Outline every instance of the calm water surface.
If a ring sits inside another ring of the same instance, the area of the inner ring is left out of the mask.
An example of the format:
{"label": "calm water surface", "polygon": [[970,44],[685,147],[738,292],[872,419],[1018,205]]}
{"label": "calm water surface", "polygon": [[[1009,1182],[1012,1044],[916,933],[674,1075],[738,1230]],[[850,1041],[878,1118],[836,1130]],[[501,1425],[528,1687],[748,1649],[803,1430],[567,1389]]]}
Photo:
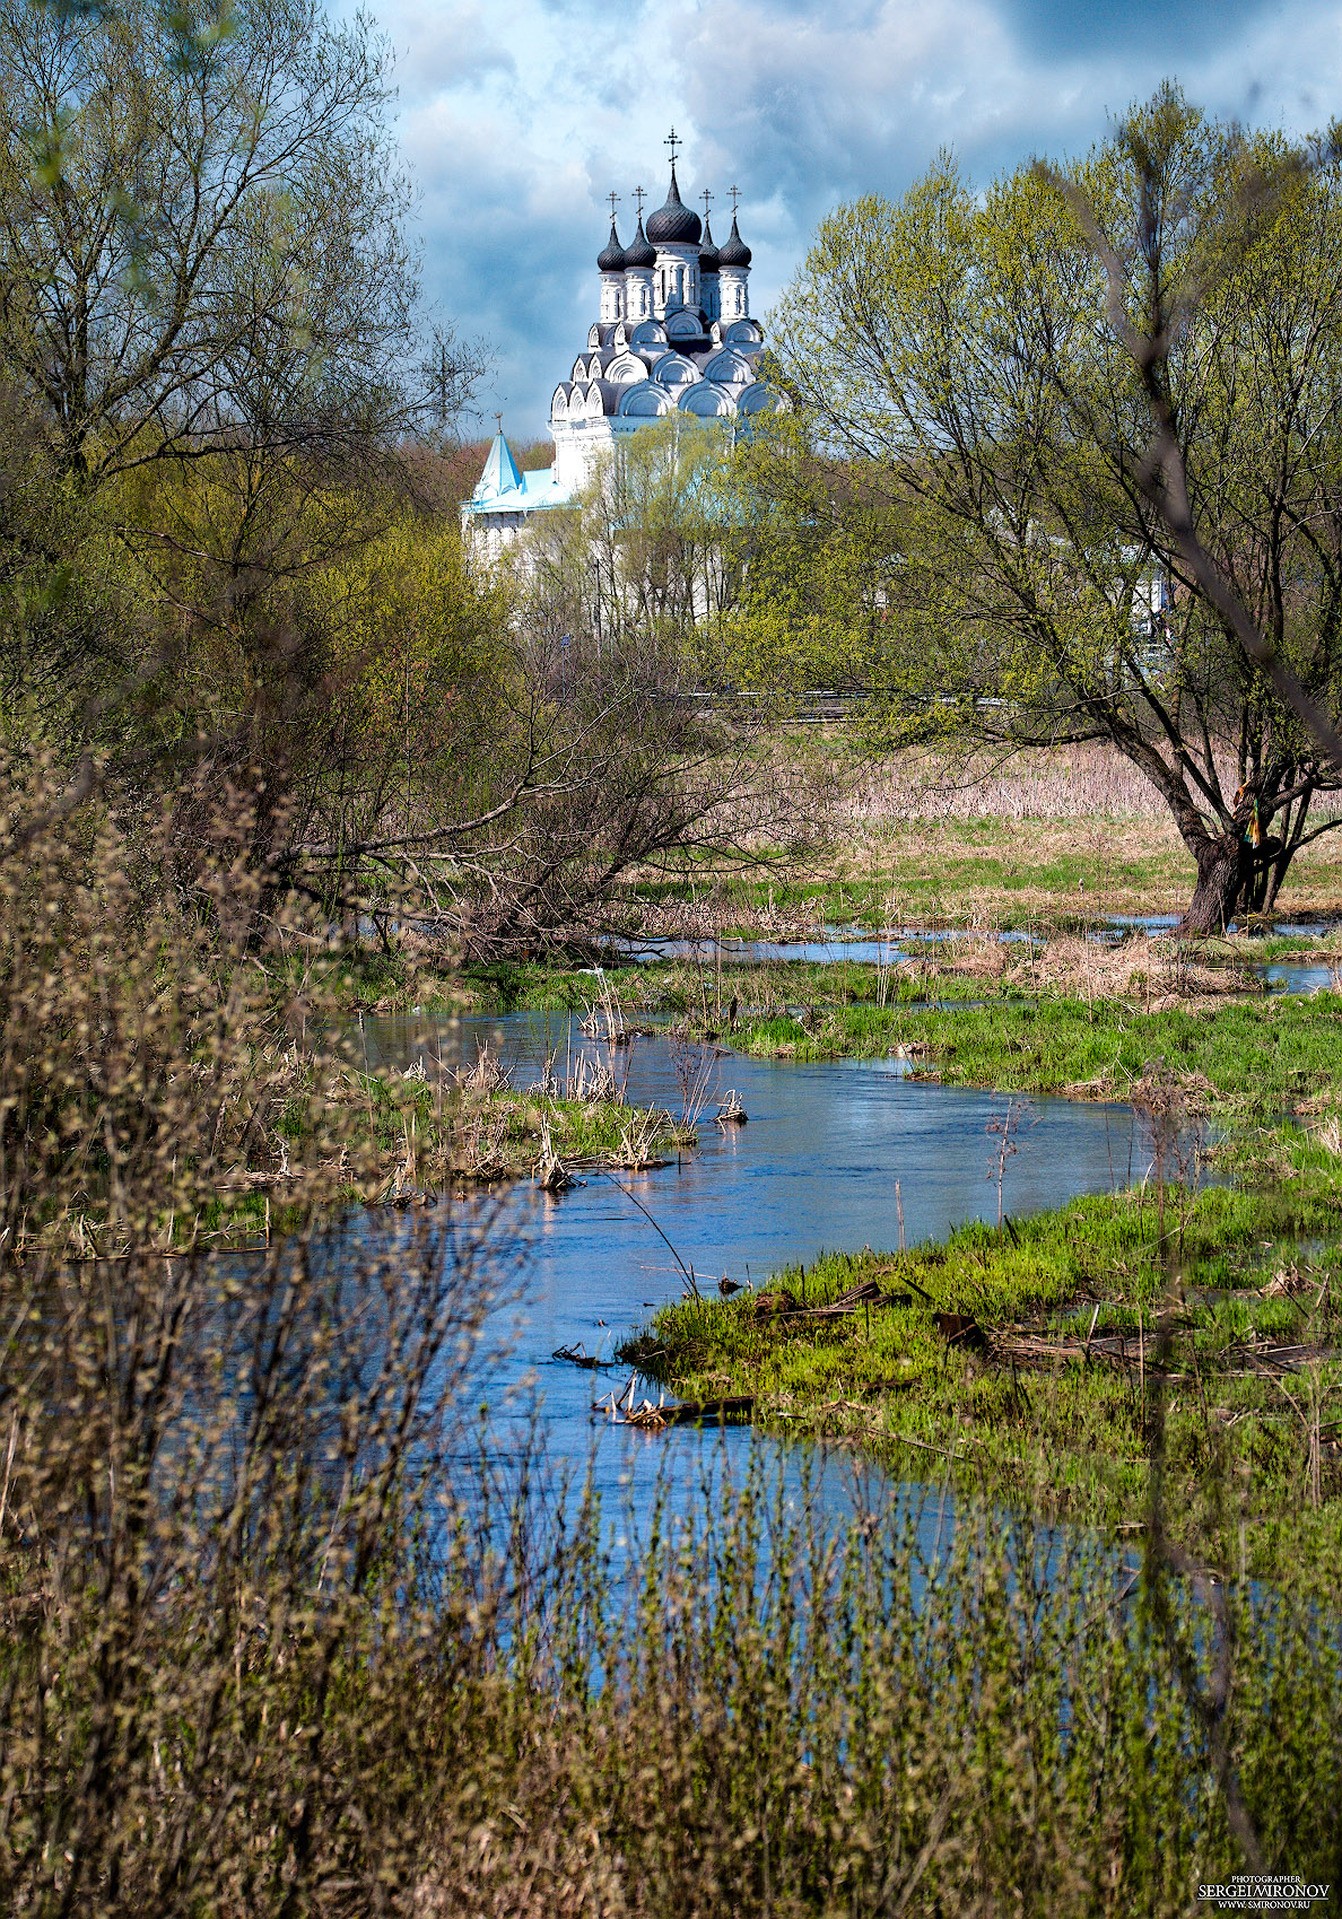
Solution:
{"label": "calm water surface", "polygon": [[[820,940],[783,942],[756,939],[678,940],[632,945],[619,949],[613,960],[694,959],[713,965],[720,953],[723,964],[786,961],[826,964],[845,962],[889,966],[926,955],[928,946],[985,937],[1007,945],[1039,943],[1030,932],[1016,928],[993,932],[967,928],[932,930],[893,929],[880,937],[858,927],[829,926]],[[1334,989],[1334,968],[1301,958],[1257,966],[1269,989],[1291,993],[1308,993]],[[1085,929],[1084,937],[1099,945],[1114,945],[1136,931],[1158,939],[1170,935],[1178,922],[1178,915],[1115,915]],[[1273,930],[1282,936],[1317,937],[1338,930],[1336,921],[1280,922]]]}
{"label": "calm water surface", "polygon": [[[714,1060],[715,1092],[737,1091],[749,1123],[720,1130],[709,1117],[699,1126],[700,1150],[663,1169],[613,1180],[599,1175],[556,1197],[522,1186],[507,1201],[503,1226],[510,1245],[525,1245],[529,1278],[524,1300],[512,1317],[510,1351],[487,1382],[500,1442],[536,1412],[550,1465],[580,1475],[589,1464],[608,1510],[627,1503],[636,1515],[662,1464],[688,1495],[706,1473],[743,1470],[748,1456],[775,1458],[779,1444],[742,1426],[722,1434],[630,1432],[593,1417],[592,1400],[628,1380],[628,1367],[595,1374],[552,1359],[555,1348],[580,1345],[606,1358],[685,1287],[677,1260],[631,1196],[636,1197],[708,1292],[722,1275],[756,1285],[784,1266],[812,1261],[825,1249],[893,1248],[899,1233],[895,1187],[899,1181],[908,1243],[942,1236],[967,1219],[996,1219],[995,1139],[986,1128],[1007,1111],[1007,1095],[912,1081],[901,1061],[770,1063],[729,1055]],[[666,1037],[641,1039],[611,1055],[584,1038],[568,1015],[525,1012],[505,1016],[364,1018],[351,1037],[371,1068],[469,1064],[483,1042],[494,1047],[517,1088],[534,1083],[552,1053],[560,1074],[584,1051],[615,1061],[632,1103],[681,1108],[674,1049]],[[1019,1216],[1140,1178],[1148,1162],[1138,1123],[1125,1107],[1040,1099],[1032,1102],[1005,1175],[1004,1208]],[[788,1478],[818,1471],[827,1503],[846,1511],[870,1497],[871,1468],[856,1469],[847,1450],[785,1447]]]}

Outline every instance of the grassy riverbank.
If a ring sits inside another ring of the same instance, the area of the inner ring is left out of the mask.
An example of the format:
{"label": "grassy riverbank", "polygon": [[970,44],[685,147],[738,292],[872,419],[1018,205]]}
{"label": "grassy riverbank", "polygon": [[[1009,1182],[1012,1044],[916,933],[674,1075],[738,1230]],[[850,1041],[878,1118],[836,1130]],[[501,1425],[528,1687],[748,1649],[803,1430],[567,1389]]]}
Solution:
{"label": "grassy riverbank", "polygon": [[806,1059],[903,1055],[911,1073],[952,1083],[998,1086],[1007,1091],[1126,1099],[1154,1061],[1176,1074],[1225,1120],[1272,1123],[1284,1112],[1342,1103],[1342,995],[1247,998],[1170,1006],[1148,1012],[1139,1004],[1060,997],[1033,1000],[1009,994],[957,1008],[860,1005],[828,1007],[810,1022],[790,1015],[752,1019],[733,1038],[739,1050],[762,1057]]}
{"label": "grassy riverbank", "polygon": [[[709,883],[692,877],[648,888],[650,901],[717,910],[727,931],[735,923],[746,929],[761,915],[807,916],[816,924],[861,925],[872,930],[914,924],[1051,928],[1098,921],[1112,915],[1178,915],[1188,907],[1196,877],[1193,863],[1172,825],[1164,817],[1044,816],[984,816],[880,819],[858,821],[829,852],[812,857],[804,874],[782,858],[772,871]],[[1337,915],[1342,897],[1342,836],[1341,832],[1306,847],[1293,863],[1276,911],[1288,920]]]}
{"label": "grassy riverbank", "polygon": [[[346,955],[320,972],[322,994],[344,1014],[388,1015],[415,1012],[449,1017],[472,1012],[550,1011],[587,1013],[615,1007],[635,1022],[639,1016],[694,1016],[723,1021],[734,999],[742,1010],[872,999],[878,991],[878,969],[874,964],[845,960],[738,961],[727,947],[720,956],[709,950],[700,958],[666,958],[602,966],[504,962],[459,972],[430,967],[399,951],[389,955],[363,950]],[[923,998],[927,976],[907,967],[889,975],[888,991],[905,999]],[[955,974],[946,972],[947,991],[953,991]]]}
{"label": "grassy riverbank", "polygon": [[[806,1058],[904,1053],[912,1073],[1004,1089],[1002,1126],[1013,1149],[1028,1131],[1028,1109],[1010,1103],[1010,1091],[1131,1099],[1149,1115],[1156,1164],[1141,1186],[997,1228],[969,1224],[942,1245],[834,1256],[774,1277],[765,1296],[684,1302],[664,1310],[631,1355],[685,1396],[753,1395],[756,1418],[781,1430],[855,1441],[913,1477],[944,1471],[995,1495],[1135,1530],[1143,1526],[1150,1481],[1153,1394],[1159,1394],[1165,1482],[1182,1531],[1213,1564],[1269,1571],[1342,1545],[1342,1323],[1337,1296],[1342,1267],[1342,998],[1324,996],[1145,1011],[1115,1002],[998,999],[957,1010],[833,1006],[811,1025],[788,1016],[751,1022],[737,1043],[759,1056]],[[1235,1185],[1199,1185],[1208,1160]],[[873,1295],[835,1312],[833,1304],[865,1286]],[[984,1139],[985,1162],[1002,1147],[1002,1132]],[[1010,1153],[1002,1166],[1005,1207],[1010,1214]]]}
{"label": "grassy riverbank", "polygon": [[[506,962],[455,971],[416,951],[356,949],[307,970],[324,1001],[345,1016],[420,1013],[449,1018],[479,1011],[619,1011],[628,1017],[674,1015],[721,1027],[735,1004],[738,1019],[773,1010],[871,1002],[880,1004],[971,997],[986,981],[1027,993],[1070,991],[1089,998],[1118,992],[1142,1002],[1266,990],[1260,968],[1277,960],[1328,967],[1342,958],[1342,939],[1314,936],[1239,937],[1190,945],[1137,933],[1114,945],[1072,934],[1044,933],[1002,939],[994,929],[944,934],[912,927],[896,937],[879,936],[871,959],[842,958],[838,943],[813,932],[823,956],[813,959],[744,957],[737,942],[705,939],[698,953],[578,966],[561,962]],[[767,943],[783,943],[775,928]]]}
{"label": "grassy riverbank", "polygon": [[[1292,1132],[1279,1108],[1326,1093],[1331,1054],[1310,1051],[1299,1011],[1258,998],[1149,1011],[1132,965],[1121,1004],[1081,953],[1091,997],[1041,996],[992,941],[926,952],[902,968],[623,969],[609,998],[623,1008],[651,991],[677,1023],[750,1041],[873,1051],[935,1035],[949,1077],[958,1034],[997,1085],[1012,1058],[1042,1084],[1101,1040],[1135,1068],[1182,1027],[1222,1034],[1179,1099],[1254,1116],[1282,1174],[1268,1192],[1187,1190],[1172,1150],[1164,1198],[1113,1197],[904,1255],[836,1257],[780,1284],[805,1312],[869,1276],[890,1302],[821,1323],[739,1306],[686,1306],[680,1360],[717,1389],[737,1366],[776,1431],[879,1448],[905,1480],[956,1476],[970,1499],[868,1480],[852,1521],[820,1454],[757,1450],[746,1487],[723,1484],[733,1448],[646,1446],[627,1514],[576,1496],[562,1507],[514,1414],[497,1344],[522,1276],[508,1206],[411,1206],[328,1231],[349,1191],[396,1199],[461,1170],[461,1140],[523,1157],[606,1151],[637,1117],[606,1086],[506,1085],[488,1059],[367,1072],[394,1052],[339,1043],[357,986],[295,978],[291,954],[220,953],[199,915],[154,940],[79,882],[38,953],[15,906],[3,1037],[8,1226],[0,1239],[6,1394],[0,1569],[0,1906],[80,1915],[408,1912],[802,1919],[929,1913],[1185,1914],[1194,1887],[1242,1862],[1221,1784],[1231,1764],[1266,1863],[1335,1881],[1342,1764],[1331,1361],[1265,1378],[1234,1360],[1252,1341],[1331,1341],[1332,1114]],[[1057,1507],[1135,1528],[1149,1516],[1155,1441],[1180,1541],[1230,1580],[1209,1587],[1132,1532],[1052,1529]],[[1166,1353],[1145,1347],[1173,1250],[1186,1293]],[[213,1256],[227,1209],[278,1226],[241,1260]],[[514,1003],[549,992],[595,998],[592,975],[516,975]],[[1210,1731],[1204,1702],[1226,1650],[1232,1682]],[[1279,1035],[1253,1084],[1253,1020]],[[946,1014],[911,1001],[985,1000]],[[1292,1566],[1273,1586],[1237,1576]]]}
{"label": "grassy riverbank", "polygon": [[[775,1430],[858,1443],[910,1479],[952,1473],[960,1484],[1012,1503],[1138,1531],[1146,1524],[1153,1394],[1160,1379],[1168,1399],[1163,1424],[1167,1487],[1177,1535],[1220,1569],[1268,1574],[1342,1546],[1342,1367],[1337,1363],[1339,1254],[1307,1242],[1337,1234],[1342,1182],[1332,1168],[1305,1190],[1265,1195],[1214,1189],[1180,1202],[1173,1288],[1150,1194],[1100,1197],[998,1230],[968,1225],[944,1244],[897,1253],[837,1254],[775,1276],[764,1298],[688,1301],[665,1309],[630,1355],[686,1397],[753,1394],[757,1419]],[[834,1318],[807,1316],[872,1281],[883,1296]]]}

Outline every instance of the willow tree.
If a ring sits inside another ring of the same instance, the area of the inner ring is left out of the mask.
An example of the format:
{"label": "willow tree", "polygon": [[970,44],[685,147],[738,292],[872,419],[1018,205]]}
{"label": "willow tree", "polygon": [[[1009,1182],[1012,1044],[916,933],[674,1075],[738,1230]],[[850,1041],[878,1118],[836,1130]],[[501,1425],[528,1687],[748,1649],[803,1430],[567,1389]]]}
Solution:
{"label": "willow tree", "polygon": [[[417,266],[408,226],[413,193],[392,138],[388,49],[363,16],[332,26],[318,0],[122,0],[90,7],[73,0],[0,0],[0,394],[21,419],[50,492],[79,500],[148,567],[180,551],[204,557],[216,605],[186,609],[215,628],[220,603],[241,645],[254,642],[245,616],[264,584],[293,564],[292,526],[313,518],[310,502],[390,474],[399,441],[422,416]],[[84,648],[99,706],[118,670],[133,681],[143,662],[106,636]],[[337,534],[327,505],[328,544],[357,536],[357,524]]]}
{"label": "willow tree", "polygon": [[203,773],[257,788],[257,863],[320,779],[342,790],[353,774],[325,756],[347,636],[315,581],[398,528],[408,487],[407,436],[446,426],[469,395],[472,356],[444,333],[424,362],[410,183],[393,138],[389,46],[361,13],[333,23],[318,0],[0,0],[0,421],[20,444],[0,464],[0,742],[26,752],[38,731],[77,772],[76,793],[93,775],[127,807],[179,780],[196,787]]}
{"label": "willow tree", "polygon": [[738,586],[731,605],[724,609],[716,667],[720,681],[775,700],[785,712],[790,698],[826,689],[860,697],[869,690],[890,619],[888,577],[906,543],[907,513],[892,503],[861,461],[831,457],[813,443],[808,422],[787,411],[761,418],[738,445],[721,481],[726,512],[733,530]]}
{"label": "willow tree", "polygon": [[[905,510],[905,547],[884,586],[891,618],[870,668],[897,737],[943,733],[1011,746],[1107,739],[1143,773],[1167,804],[1199,874],[1184,928],[1207,932],[1239,912],[1270,908],[1298,849],[1336,824],[1317,803],[1342,777],[1314,730],[1243,647],[1227,594],[1264,637],[1266,650],[1320,712],[1337,711],[1342,681],[1342,163],[1330,143],[1304,152],[1209,121],[1166,87],[1069,173],[1025,166],[978,196],[944,159],[897,204],[866,197],[828,218],[783,304],[773,333],[781,374],[822,449],[862,465]],[[1154,343],[1165,424],[1186,477],[1190,523],[1223,591],[1190,563],[1152,482],[1152,384],[1130,348],[1134,336]]]}
{"label": "willow tree", "polygon": [[381,441],[400,416],[401,373],[414,342],[415,261],[405,233],[412,192],[390,137],[388,51],[361,15],[339,29],[326,23],[319,0],[126,0],[96,8],[52,0],[0,0],[0,372],[34,404],[61,465],[87,485],[148,461],[232,453],[241,443],[330,452]]}
{"label": "willow tree", "polygon": [[534,521],[528,533],[531,621],[575,642],[584,633],[599,652],[627,642],[680,661],[706,654],[741,589],[741,532],[726,479],[732,451],[732,436],[721,422],[674,413],[623,438],[599,460],[568,511]]}

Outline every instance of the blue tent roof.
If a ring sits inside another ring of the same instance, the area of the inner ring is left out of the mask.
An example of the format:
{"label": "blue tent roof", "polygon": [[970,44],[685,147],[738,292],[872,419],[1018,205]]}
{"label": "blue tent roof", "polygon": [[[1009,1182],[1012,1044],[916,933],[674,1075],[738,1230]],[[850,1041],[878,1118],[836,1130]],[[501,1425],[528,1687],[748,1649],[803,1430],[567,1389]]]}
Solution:
{"label": "blue tent roof", "polygon": [[553,469],[521,473],[500,429],[491,446],[479,481],[463,512],[473,517],[494,513],[523,513],[566,504],[569,492],[557,486]]}
{"label": "blue tent roof", "polygon": [[482,473],[473,494],[473,501],[482,503],[521,486],[521,475],[500,426],[489,451]]}

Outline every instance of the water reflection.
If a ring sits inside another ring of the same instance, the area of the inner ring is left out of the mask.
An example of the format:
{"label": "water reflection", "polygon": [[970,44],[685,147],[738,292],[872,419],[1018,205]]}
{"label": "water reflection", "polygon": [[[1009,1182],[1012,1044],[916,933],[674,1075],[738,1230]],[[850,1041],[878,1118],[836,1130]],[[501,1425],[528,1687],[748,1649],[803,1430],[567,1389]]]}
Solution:
{"label": "water reflection", "polygon": [[[594,1423],[591,1404],[628,1370],[595,1373],[552,1360],[555,1349],[580,1345],[612,1361],[616,1347],[683,1289],[675,1258],[622,1188],[636,1194],[707,1291],[724,1275],[746,1284],[831,1249],[892,1248],[899,1238],[895,1186],[899,1181],[908,1243],[943,1237],[962,1221],[996,1218],[995,1140],[986,1129],[1006,1109],[1006,1094],[918,1082],[900,1061],[766,1062],[725,1054],[716,1059],[717,1091],[736,1090],[750,1118],[744,1127],[700,1126],[701,1150],[658,1172],[600,1176],[555,1197],[523,1185],[508,1196],[499,1219],[502,1243],[527,1255],[527,1292],[511,1318],[512,1350],[480,1385],[493,1410],[497,1443],[521,1445],[536,1397],[549,1464],[581,1478],[589,1460],[607,1511],[654,1481],[659,1462],[681,1486],[697,1478],[707,1442],[735,1469],[761,1449],[779,1449],[746,1427],[707,1440],[691,1430],[651,1434]],[[1016,1215],[1060,1205],[1080,1193],[1107,1191],[1143,1177],[1148,1156],[1139,1125],[1127,1107],[1038,1099],[1005,1174],[1005,1209]],[[525,1012],[501,1016],[364,1018],[355,1036],[356,1047],[373,1067],[470,1063],[487,1039],[521,1088],[539,1078],[551,1054],[563,1065],[591,1046],[567,1014]],[[680,1092],[670,1043],[656,1036],[621,1050],[630,1101],[678,1108]],[[363,1230],[388,1230],[373,1214]]]}

